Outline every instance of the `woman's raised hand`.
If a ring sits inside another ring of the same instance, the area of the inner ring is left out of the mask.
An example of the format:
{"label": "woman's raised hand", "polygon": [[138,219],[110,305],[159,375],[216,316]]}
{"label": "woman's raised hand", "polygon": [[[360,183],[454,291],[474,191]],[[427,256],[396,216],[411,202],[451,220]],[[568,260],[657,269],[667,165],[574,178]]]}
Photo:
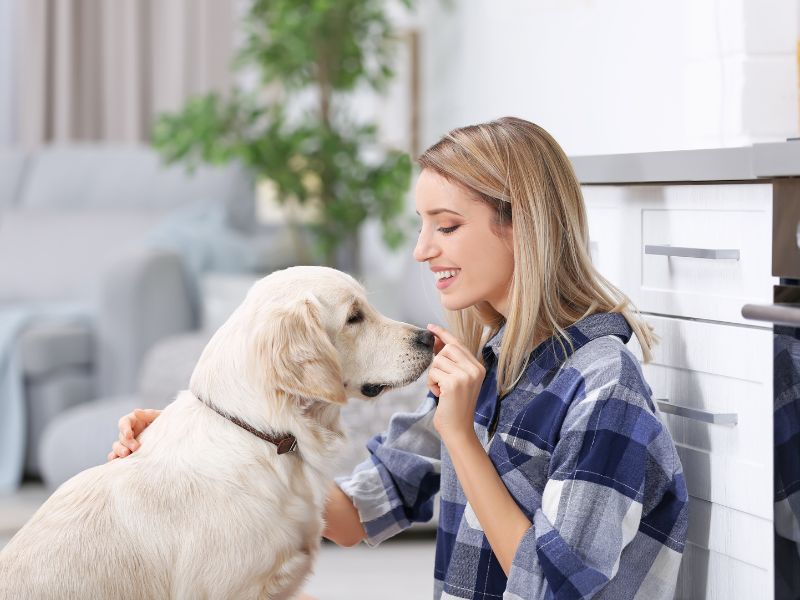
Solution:
{"label": "woman's raised hand", "polygon": [[138,449],[140,445],[135,438],[157,418],[161,414],[161,410],[151,409],[135,409],[134,411],[122,417],[118,422],[119,434],[119,439],[113,443],[112,450],[107,457],[108,461],[121,457],[127,456]]}
{"label": "woman's raised hand", "polygon": [[435,428],[444,441],[453,434],[467,433],[474,436],[474,415],[478,396],[486,373],[484,365],[467,349],[455,335],[440,326],[429,324],[428,328],[437,338],[434,348],[436,354],[429,369],[428,380],[429,388],[439,399],[433,422]]}

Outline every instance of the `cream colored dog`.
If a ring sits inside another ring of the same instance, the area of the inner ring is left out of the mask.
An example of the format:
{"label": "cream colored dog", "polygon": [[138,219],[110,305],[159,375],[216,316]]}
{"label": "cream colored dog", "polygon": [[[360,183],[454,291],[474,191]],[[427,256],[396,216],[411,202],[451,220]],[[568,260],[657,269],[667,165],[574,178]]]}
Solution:
{"label": "cream colored dog", "polygon": [[432,361],[433,334],[381,316],[367,303],[363,288],[347,274],[321,267],[295,267],[271,274],[253,286],[243,303],[209,341],[193,373],[189,386],[140,437],[141,449],[129,457],[86,470],[63,484],[0,553],[0,598],[117,599],[292,598],[308,574],[320,541],[324,503],[343,437],[338,414],[348,395],[371,399],[386,389],[414,382]]}

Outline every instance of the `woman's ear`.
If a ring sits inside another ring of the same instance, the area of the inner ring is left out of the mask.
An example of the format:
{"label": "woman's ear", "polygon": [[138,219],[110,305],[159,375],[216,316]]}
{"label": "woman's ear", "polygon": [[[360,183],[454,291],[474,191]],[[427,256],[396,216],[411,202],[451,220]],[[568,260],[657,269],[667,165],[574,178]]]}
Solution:
{"label": "woman's ear", "polygon": [[310,294],[290,307],[277,309],[266,314],[265,321],[254,331],[257,363],[265,372],[265,383],[268,388],[280,390],[287,394],[316,399],[343,405],[347,400],[338,356],[322,324],[320,315],[322,307],[316,298]]}

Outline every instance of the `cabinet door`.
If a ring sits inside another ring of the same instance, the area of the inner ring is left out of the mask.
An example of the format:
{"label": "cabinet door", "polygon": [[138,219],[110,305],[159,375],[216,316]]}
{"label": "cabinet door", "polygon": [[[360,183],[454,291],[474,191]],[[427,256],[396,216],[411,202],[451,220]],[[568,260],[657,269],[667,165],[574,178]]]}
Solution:
{"label": "cabinet door", "polygon": [[643,366],[644,375],[674,440],[683,466],[689,493],[698,498],[766,519],[772,520],[772,413],[773,409],[771,371],[772,333],[767,329],[690,321],[682,319],[648,316],[648,320],[662,340],[654,349],[652,362]]}
{"label": "cabinet door", "polygon": [[663,186],[584,186],[584,194],[589,218],[590,238],[597,268],[633,300],[642,312],[746,324],[740,313],[743,303],[771,303],[772,285],[778,281],[771,274],[772,183],[758,184],[671,185]]}

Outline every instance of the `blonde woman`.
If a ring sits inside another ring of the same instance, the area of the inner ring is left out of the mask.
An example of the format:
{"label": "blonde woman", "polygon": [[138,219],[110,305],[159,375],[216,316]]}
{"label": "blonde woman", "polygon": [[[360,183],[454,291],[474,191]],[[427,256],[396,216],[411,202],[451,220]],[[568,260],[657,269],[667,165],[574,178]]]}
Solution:
{"label": "blonde woman", "polygon": [[[440,505],[434,573],[434,597],[475,599],[612,598],[672,599],[687,530],[687,494],[681,466],[670,435],[660,422],[638,362],[625,345],[634,334],[648,361],[654,336],[624,295],[596,272],[589,257],[586,215],[579,184],[564,152],[544,129],[518,118],[505,118],[453,130],[421,155],[415,202],[422,224],[413,256],[433,271],[450,327],[428,326],[438,339],[428,378],[430,393],[416,413],[394,415],[385,432],[369,442],[370,459],[332,487],[326,510],[326,537],[346,547],[363,541],[373,546],[418,521],[430,520],[437,491]],[[120,419],[120,437],[108,458],[124,456],[138,448],[134,436],[158,414],[137,412]]]}

